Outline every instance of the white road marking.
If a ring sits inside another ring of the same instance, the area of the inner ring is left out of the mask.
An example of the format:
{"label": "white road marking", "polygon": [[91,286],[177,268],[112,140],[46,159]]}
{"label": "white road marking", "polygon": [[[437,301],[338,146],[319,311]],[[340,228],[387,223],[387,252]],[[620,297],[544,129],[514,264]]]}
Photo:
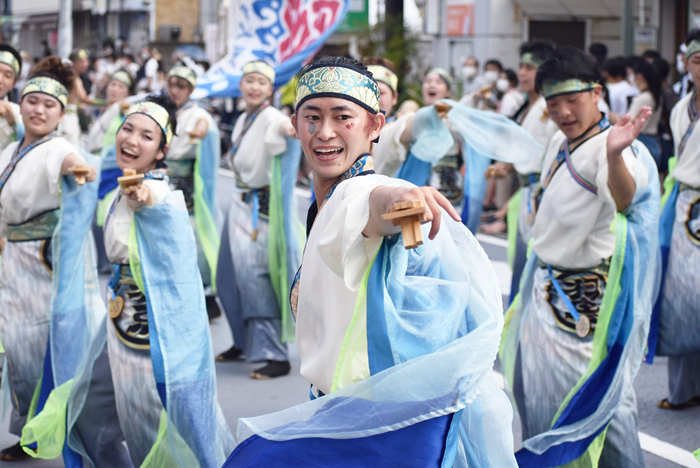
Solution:
{"label": "white road marking", "polygon": [[645,433],[639,431],[640,442],[643,450],[677,464],[683,467],[692,468],[698,468],[699,463],[691,452],[675,446]]}
{"label": "white road marking", "polygon": [[481,233],[477,233],[476,238],[481,242],[487,243],[491,245],[497,246],[499,247],[508,248],[508,240],[497,237]]}
{"label": "white road marking", "polygon": [[501,294],[505,296],[509,296],[510,294],[511,278],[512,276],[510,268],[507,262],[501,261],[490,261],[496,272],[499,283]]}

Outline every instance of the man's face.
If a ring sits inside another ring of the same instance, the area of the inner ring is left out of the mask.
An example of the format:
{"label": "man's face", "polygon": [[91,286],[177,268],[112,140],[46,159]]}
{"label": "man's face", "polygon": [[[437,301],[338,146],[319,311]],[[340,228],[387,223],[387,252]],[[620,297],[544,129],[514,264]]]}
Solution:
{"label": "man's face", "polygon": [[597,122],[600,118],[600,112],[597,107],[601,96],[601,86],[597,85],[593,90],[557,96],[546,100],[547,108],[549,115],[566,136],[570,140],[580,136]]}
{"label": "man's face", "polygon": [[364,108],[345,99],[329,97],[320,97],[307,100],[292,117],[292,123],[295,128],[308,162],[314,174],[314,178],[320,182],[335,181],[350,168],[359,156],[370,151],[372,141],[378,137],[384,124],[383,114],[372,115]]}
{"label": "man's face", "polygon": [[88,70],[89,66],[89,59],[87,58],[77,58],[73,63],[73,68],[74,72],[78,75],[85,73]]}
{"label": "man's face", "polygon": [[0,99],[4,97],[7,93],[11,91],[14,86],[16,82],[16,78],[15,73],[12,67],[4,63],[0,63]]}
{"label": "man's face", "polygon": [[394,93],[390,86],[383,82],[378,81],[378,86],[380,93],[380,100],[379,104],[381,110],[386,112],[386,117],[388,117],[393,113],[393,108],[397,103],[398,98],[398,94]]}
{"label": "man's face", "polygon": [[700,53],[696,53],[687,58],[686,59],[686,68],[692,79],[696,89],[700,89]]}
{"label": "man's face", "polygon": [[530,64],[524,63],[520,63],[517,74],[519,82],[519,86],[522,91],[526,93],[531,93],[535,91],[535,87],[537,68]]}

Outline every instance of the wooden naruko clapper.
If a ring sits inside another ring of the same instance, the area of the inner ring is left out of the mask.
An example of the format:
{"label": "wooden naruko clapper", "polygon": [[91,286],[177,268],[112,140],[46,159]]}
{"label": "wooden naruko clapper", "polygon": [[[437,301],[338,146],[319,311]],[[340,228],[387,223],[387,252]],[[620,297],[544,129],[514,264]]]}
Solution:
{"label": "wooden naruko clapper", "polygon": [[137,190],[142,184],[144,178],[144,174],[137,174],[135,169],[125,168],[123,171],[123,176],[118,178],[119,184],[123,192],[127,195]]}
{"label": "wooden naruko clapper", "polygon": [[401,226],[403,241],[406,249],[414,249],[423,244],[423,237],[421,227],[421,223],[426,221],[427,208],[422,201],[416,200],[405,202],[397,203],[391,206],[389,213],[382,215],[382,219],[391,221],[394,226]]}

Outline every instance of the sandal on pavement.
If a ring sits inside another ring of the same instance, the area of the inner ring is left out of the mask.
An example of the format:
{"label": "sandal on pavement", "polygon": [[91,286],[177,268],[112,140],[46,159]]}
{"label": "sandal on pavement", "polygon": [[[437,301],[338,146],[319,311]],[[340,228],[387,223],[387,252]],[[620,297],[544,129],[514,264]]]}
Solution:
{"label": "sandal on pavement", "polygon": [[658,403],[658,407],[662,409],[673,410],[681,410],[693,407],[700,406],[700,396],[696,396],[684,403],[675,405],[670,403],[666,397]]}
{"label": "sandal on pavement", "polygon": [[22,448],[19,441],[15,445],[6,448],[0,451],[0,460],[11,462],[24,460],[30,458],[30,455],[25,452]]}
{"label": "sandal on pavement", "polygon": [[239,349],[234,346],[233,345],[230,349],[222,353],[215,358],[216,361],[223,362],[238,361],[243,360],[243,351]]}
{"label": "sandal on pavement", "polygon": [[260,380],[264,380],[282,376],[289,374],[291,367],[289,361],[268,361],[268,364],[265,366],[252,372],[250,375],[251,378]]}

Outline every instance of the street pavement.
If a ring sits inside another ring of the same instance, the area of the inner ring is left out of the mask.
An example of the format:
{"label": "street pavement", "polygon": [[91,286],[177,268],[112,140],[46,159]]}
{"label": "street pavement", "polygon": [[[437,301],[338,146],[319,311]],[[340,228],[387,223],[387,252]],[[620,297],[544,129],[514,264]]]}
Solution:
{"label": "street pavement", "polygon": [[[652,365],[643,364],[635,382],[639,413],[639,429],[647,468],[672,468],[677,467],[700,468],[700,463],[694,460],[690,452],[700,447],[700,407],[678,412],[658,409],[657,402],[668,395],[666,359],[660,358]],[[296,347],[291,344],[290,351],[292,370],[289,376],[271,380],[261,381],[250,379],[248,374],[261,365],[243,362],[225,363],[216,363],[219,402],[230,427],[235,435],[238,419],[275,412],[308,401],[309,385],[299,374],[300,363]],[[504,302],[508,299],[510,279],[510,273],[506,261],[506,244],[502,239],[481,235],[477,236],[497,272]],[[232,337],[224,316],[210,322],[215,355],[224,351],[232,345]],[[13,466],[20,468],[42,468],[63,467],[61,460],[29,460],[15,463],[0,462],[0,467]],[[221,205],[224,211],[228,204],[233,183],[229,175],[222,171],[220,190]],[[8,420],[0,424],[0,448],[15,444],[18,438],[8,433]],[[520,425],[516,415],[513,422],[516,450],[521,446]],[[304,212],[308,202],[303,191],[298,191],[300,215]],[[503,380],[497,361],[493,377],[501,384]]]}

